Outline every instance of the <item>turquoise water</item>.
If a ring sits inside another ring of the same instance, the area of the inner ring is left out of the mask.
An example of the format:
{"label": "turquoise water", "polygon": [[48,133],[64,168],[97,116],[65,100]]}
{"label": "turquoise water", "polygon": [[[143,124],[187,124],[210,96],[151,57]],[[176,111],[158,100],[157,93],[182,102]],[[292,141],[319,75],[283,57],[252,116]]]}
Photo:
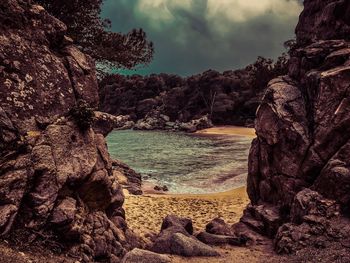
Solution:
{"label": "turquoise water", "polygon": [[243,136],[202,136],[190,134],[158,131],[138,131],[126,130],[124,131],[114,131],[107,137],[107,141],[110,153],[112,157],[121,160],[129,165],[133,169],[142,174],[144,181],[148,181],[158,185],[167,185],[170,193],[209,193],[220,192],[245,185],[246,181],[247,167],[247,162],[251,139]]}

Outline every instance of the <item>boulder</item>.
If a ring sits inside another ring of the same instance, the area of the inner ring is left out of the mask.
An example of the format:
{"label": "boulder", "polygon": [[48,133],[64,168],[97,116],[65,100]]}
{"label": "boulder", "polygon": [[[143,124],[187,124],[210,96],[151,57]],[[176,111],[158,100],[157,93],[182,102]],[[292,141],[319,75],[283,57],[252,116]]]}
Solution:
{"label": "boulder", "polygon": [[171,260],[168,256],[162,255],[152,252],[146,250],[142,250],[140,249],[136,248],[126,254],[122,260],[122,263],[169,263],[172,261]]}
{"label": "boulder", "polygon": [[59,226],[62,225],[67,225],[74,221],[75,216],[77,213],[77,207],[76,200],[72,198],[68,197],[67,198],[61,201],[53,211],[51,221],[51,223]]}
{"label": "boulder", "polygon": [[193,231],[192,220],[185,218],[180,218],[174,215],[168,215],[163,221],[161,230],[160,234],[156,237],[154,242],[151,248],[151,250],[157,253],[168,254],[172,254],[189,257],[200,256],[219,256],[220,254],[215,250],[209,246],[201,242],[192,235]]}
{"label": "boulder", "polygon": [[199,241],[191,236],[187,236],[181,233],[174,233],[168,237],[170,238],[164,240],[162,246],[153,246],[153,250],[159,253],[172,254],[188,257],[197,257],[195,256],[211,257],[220,256],[220,253],[211,247]]}
{"label": "boulder", "polygon": [[142,195],[142,191],[141,187],[142,183],[142,176],[127,165],[124,163],[118,160],[113,160],[113,176],[117,178],[117,181],[121,184],[124,189],[128,190],[129,193],[136,195]]}
{"label": "boulder", "polygon": [[193,233],[193,229],[192,220],[187,218],[180,218],[174,215],[169,215],[165,217],[162,223],[161,230],[162,231],[167,229],[171,227],[175,227],[184,228],[188,234],[192,235]]}
{"label": "boulder", "polygon": [[147,114],[144,118],[137,121],[135,126],[134,129],[139,130],[163,130],[165,127],[165,123],[169,121],[169,119],[164,117],[159,110],[155,109],[151,111],[147,113]]}
{"label": "boulder", "polygon": [[234,231],[232,228],[232,226],[228,225],[223,219],[219,218],[216,218],[214,219],[206,225],[206,232],[216,235],[233,236],[235,235]]}
{"label": "boulder", "polygon": [[200,130],[208,128],[213,127],[213,125],[211,121],[208,116],[203,116],[203,117],[196,119],[189,121],[191,122],[184,123],[180,123],[179,128],[181,130],[192,133],[198,130]]}

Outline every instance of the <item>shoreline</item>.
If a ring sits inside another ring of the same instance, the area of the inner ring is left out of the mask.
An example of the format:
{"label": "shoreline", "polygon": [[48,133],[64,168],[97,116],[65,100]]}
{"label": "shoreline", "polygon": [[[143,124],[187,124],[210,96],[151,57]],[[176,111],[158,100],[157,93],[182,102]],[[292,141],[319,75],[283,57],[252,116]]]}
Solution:
{"label": "shoreline", "polygon": [[[203,231],[208,223],[212,220],[219,217],[224,220],[229,224],[233,224],[239,221],[240,218],[249,202],[246,186],[238,186],[226,191],[214,193],[203,193],[198,194],[190,193],[171,193],[153,190],[155,184],[143,180],[142,185],[143,194],[138,196],[136,195],[130,195],[126,191],[124,207],[127,212],[126,215],[128,223],[133,230],[145,238],[150,234],[154,234],[159,232],[163,220],[167,215],[174,214],[180,217],[184,217],[192,219],[195,232]],[[218,126],[213,128],[205,129],[192,134],[196,135],[213,136],[217,135],[230,136],[243,136],[253,139],[255,136],[255,130],[250,128],[233,126]],[[147,213],[143,212],[146,208]]]}
{"label": "shoreline", "polygon": [[[215,136],[219,135],[226,136],[241,136],[253,139],[256,137],[255,130],[254,128],[250,128],[242,126],[225,125],[223,126],[214,126],[214,127],[201,130],[192,133],[193,135],[206,136]],[[179,194],[175,193],[170,193],[166,191],[160,191],[154,190],[155,184],[148,181],[142,181],[142,187],[143,195],[158,195],[165,196],[163,195],[170,196],[190,196],[213,195],[220,194],[225,192],[229,193],[233,190],[238,189],[245,186],[238,186],[224,192],[198,194],[184,193]]]}
{"label": "shoreline", "polygon": [[[229,195],[243,188],[246,188],[246,185],[242,186],[238,186],[225,191],[216,192],[202,193],[173,193],[168,191],[164,191],[154,190],[155,184],[151,182],[147,181],[143,181],[141,187],[143,193],[142,196],[150,196],[154,197],[161,196],[166,197],[164,196],[173,197],[190,197],[199,198],[203,196],[208,197],[212,196],[214,197],[219,195],[220,196],[224,196]],[[123,194],[130,195],[127,191]]]}

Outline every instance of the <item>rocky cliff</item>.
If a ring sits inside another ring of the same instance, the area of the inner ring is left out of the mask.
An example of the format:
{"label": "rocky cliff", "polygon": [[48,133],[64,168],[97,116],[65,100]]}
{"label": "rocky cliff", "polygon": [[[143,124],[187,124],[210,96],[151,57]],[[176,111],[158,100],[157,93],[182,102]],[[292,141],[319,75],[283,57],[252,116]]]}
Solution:
{"label": "rocky cliff", "polygon": [[10,240],[34,245],[38,243],[51,244],[86,262],[97,260],[117,261],[125,253],[131,233],[126,227],[124,212],[122,208],[124,197],[119,184],[112,172],[112,165],[103,135],[96,133],[87,126],[79,127],[79,114],[72,114],[72,110],[82,101],[89,109],[97,108],[99,99],[94,63],[92,59],[80,51],[65,34],[66,26],[50,15],[41,7],[27,0],[1,0],[0,5],[0,236]]}
{"label": "rocky cliff", "polygon": [[290,253],[305,247],[327,247],[339,242],[341,247],[349,247],[350,222],[348,218],[350,205],[350,57],[350,2],[346,0],[304,0],[305,8],[300,17],[300,21],[296,29],[297,39],[297,47],[292,51],[288,75],[277,78],[270,82],[261,104],[257,112],[256,127],[257,138],[253,141],[249,158],[248,192],[251,202],[236,228],[246,226],[261,234],[274,238],[277,252]]}

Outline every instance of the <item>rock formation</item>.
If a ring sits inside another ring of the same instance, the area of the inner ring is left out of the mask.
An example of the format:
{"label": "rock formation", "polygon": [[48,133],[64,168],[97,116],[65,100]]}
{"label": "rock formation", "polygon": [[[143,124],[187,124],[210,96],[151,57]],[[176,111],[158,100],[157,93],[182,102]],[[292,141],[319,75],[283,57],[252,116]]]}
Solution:
{"label": "rock formation", "polygon": [[197,132],[195,131],[213,127],[213,124],[208,115],[200,117],[200,118],[192,120],[188,122],[181,122],[177,120],[173,122],[170,121],[170,117],[161,113],[160,111],[156,110],[152,110],[142,119],[138,120],[133,128],[137,130],[159,130],[178,131],[182,131],[190,133]]}
{"label": "rock formation", "polygon": [[41,6],[35,5],[29,0],[1,0],[0,5],[0,235],[4,238],[17,240],[30,244],[42,239],[57,243],[61,249],[86,262],[97,260],[117,261],[125,254],[129,239],[133,237],[124,220],[125,215],[122,206],[124,198],[120,185],[112,172],[112,164],[103,135],[95,132],[90,128],[85,126],[88,120],[76,120],[77,115],[70,114],[80,100],[90,107],[82,110],[84,114],[97,107],[99,99],[94,63],[92,59],[80,51],[65,34],[66,26],[46,12]]}
{"label": "rock formation", "polygon": [[350,203],[350,86],[350,2],[346,0],[304,0],[305,7],[296,30],[297,38],[297,46],[292,50],[288,75],[270,81],[262,102],[257,112],[256,127],[257,138],[253,141],[249,158],[248,192],[251,202],[240,222],[256,231],[275,239],[275,245],[278,252],[290,253],[308,246],[326,247],[335,242],[343,242],[347,240],[350,233],[350,222],[347,217]]}
{"label": "rock formation", "polygon": [[116,116],[103,112],[95,111],[94,113],[93,128],[96,133],[98,133],[102,134],[106,137],[113,129],[120,130],[129,129],[133,128],[135,124],[134,122],[130,120],[130,116],[126,115],[127,116]]}
{"label": "rock formation", "polygon": [[126,164],[118,160],[113,160],[112,163],[113,173],[113,177],[117,178],[118,181],[124,190],[125,189],[130,193],[134,195],[142,195],[142,191],[141,187],[142,183],[142,177],[140,173],[138,173],[132,169]]}
{"label": "rock formation", "polygon": [[163,254],[171,254],[189,257],[201,256],[210,257],[220,256],[220,253],[208,245],[203,243],[193,236],[193,227],[191,219],[184,218],[180,218],[174,215],[168,215],[163,221],[160,233],[156,238],[151,248],[152,251]]}

